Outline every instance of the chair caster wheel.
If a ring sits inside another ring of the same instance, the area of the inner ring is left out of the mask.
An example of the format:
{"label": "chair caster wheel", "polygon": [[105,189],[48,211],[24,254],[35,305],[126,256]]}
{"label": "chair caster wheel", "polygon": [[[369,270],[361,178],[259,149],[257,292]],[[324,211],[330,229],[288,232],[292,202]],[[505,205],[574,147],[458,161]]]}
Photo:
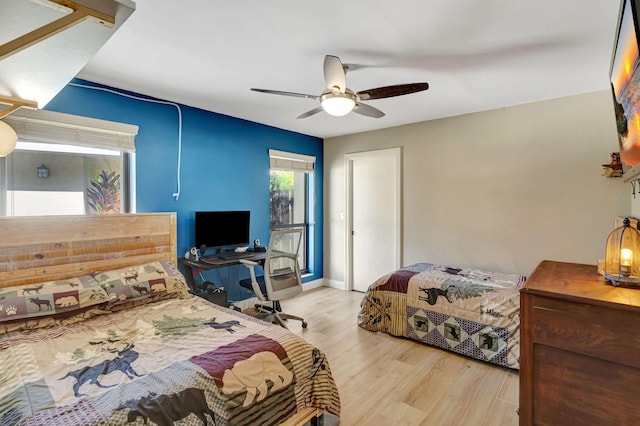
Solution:
{"label": "chair caster wheel", "polygon": [[302,328],[305,329],[306,329],[308,325],[307,322],[302,322]]}

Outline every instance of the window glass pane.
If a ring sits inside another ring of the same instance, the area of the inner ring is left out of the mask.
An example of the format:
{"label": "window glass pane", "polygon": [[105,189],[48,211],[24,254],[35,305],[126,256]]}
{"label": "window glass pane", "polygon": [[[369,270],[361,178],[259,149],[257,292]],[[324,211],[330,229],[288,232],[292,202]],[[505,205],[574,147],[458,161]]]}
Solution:
{"label": "window glass pane", "polygon": [[295,223],[293,214],[294,202],[294,172],[288,171],[283,171],[271,170],[270,175],[270,220],[272,228],[278,225],[286,225]]}
{"label": "window glass pane", "polygon": [[308,231],[307,216],[307,174],[303,172],[293,171],[270,170],[270,218],[271,228],[274,229],[285,227],[299,227],[303,229],[302,239],[299,254],[299,265],[301,270],[306,270],[307,266],[307,235]]}
{"label": "window glass pane", "polygon": [[81,215],[85,214],[85,201],[83,192],[63,191],[7,191],[7,198],[9,216],[28,216],[51,215]]}
{"label": "window glass pane", "polygon": [[55,144],[49,144],[46,149],[41,150],[31,147],[22,150],[20,146],[7,157],[7,215],[12,216],[41,215],[97,214],[120,213],[121,197],[121,153],[115,151],[98,154],[83,152],[57,152]]}
{"label": "window glass pane", "polygon": [[272,228],[279,225],[305,224],[307,215],[306,208],[307,190],[306,173],[300,172],[271,170],[270,177],[270,191],[271,213],[270,218]]}
{"label": "window glass pane", "polygon": [[306,211],[306,191],[307,187],[306,182],[306,178],[307,174],[302,172],[293,172],[294,178],[293,198],[295,201],[293,211],[293,219],[292,223],[306,223],[307,212]]}

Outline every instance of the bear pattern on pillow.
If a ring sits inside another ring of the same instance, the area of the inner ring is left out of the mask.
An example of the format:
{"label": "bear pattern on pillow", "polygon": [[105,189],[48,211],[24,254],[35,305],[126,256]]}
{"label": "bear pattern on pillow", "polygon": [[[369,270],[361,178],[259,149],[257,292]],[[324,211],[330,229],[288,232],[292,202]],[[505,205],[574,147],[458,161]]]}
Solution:
{"label": "bear pattern on pillow", "polygon": [[88,275],[62,280],[36,283],[0,289],[0,322],[11,321],[28,318],[53,315],[80,310],[90,306],[99,305],[109,301],[109,297],[105,291],[93,277]]}

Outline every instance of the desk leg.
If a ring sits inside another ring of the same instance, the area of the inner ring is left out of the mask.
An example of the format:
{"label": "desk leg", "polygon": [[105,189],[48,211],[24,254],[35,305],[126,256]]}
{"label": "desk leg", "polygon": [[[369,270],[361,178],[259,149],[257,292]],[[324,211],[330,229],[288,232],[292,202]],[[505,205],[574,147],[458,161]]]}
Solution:
{"label": "desk leg", "polygon": [[193,274],[193,270],[191,266],[192,265],[185,264],[181,264],[181,265],[184,270],[184,274],[187,284],[191,290],[195,292],[197,288],[194,278]]}

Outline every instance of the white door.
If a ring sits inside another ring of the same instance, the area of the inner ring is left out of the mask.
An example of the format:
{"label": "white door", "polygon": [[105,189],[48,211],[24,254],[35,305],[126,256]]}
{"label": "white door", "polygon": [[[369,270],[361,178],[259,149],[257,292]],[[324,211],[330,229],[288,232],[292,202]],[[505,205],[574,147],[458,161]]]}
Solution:
{"label": "white door", "polygon": [[379,277],[400,267],[400,184],[401,180],[400,159],[400,148],[395,148],[347,155],[347,194],[348,198],[347,243],[347,288],[363,292]]}

